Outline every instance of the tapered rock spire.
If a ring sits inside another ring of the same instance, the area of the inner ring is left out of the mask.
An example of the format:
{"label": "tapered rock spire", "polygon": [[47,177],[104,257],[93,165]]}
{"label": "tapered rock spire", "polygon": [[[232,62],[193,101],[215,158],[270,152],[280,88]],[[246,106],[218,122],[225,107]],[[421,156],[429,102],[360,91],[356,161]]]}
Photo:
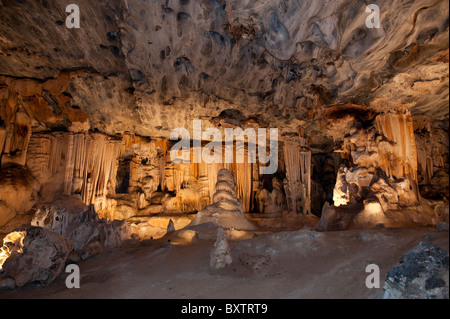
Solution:
{"label": "tapered rock spire", "polygon": [[243,212],[242,207],[241,200],[237,198],[235,190],[235,184],[233,176],[227,169],[222,169],[218,172],[216,187],[216,191],[213,197],[213,204],[208,206],[202,211],[198,213],[196,218],[192,221],[191,226],[207,223],[212,223],[224,228],[233,228],[243,230],[254,230],[255,226],[247,220]]}

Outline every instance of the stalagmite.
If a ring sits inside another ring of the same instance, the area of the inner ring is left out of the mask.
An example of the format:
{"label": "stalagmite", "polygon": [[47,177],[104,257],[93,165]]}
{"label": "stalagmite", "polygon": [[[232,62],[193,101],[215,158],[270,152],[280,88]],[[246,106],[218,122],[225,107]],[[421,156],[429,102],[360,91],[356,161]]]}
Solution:
{"label": "stalagmite", "polygon": [[208,173],[208,186],[210,199],[210,203],[214,202],[213,201],[213,196],[216,191],[217,176],[219,171],[223,166],[222,164],[214,163],[207,165]]}
{"label": "stalagmite", "polygon": [[194,226],[202,224],[211,223],[224,228],[233,228],[243,230],[253,230],[256,228],[252,223],[248,221],[243,212],[241,201],[236,196],[236,188],[233,176],[227,169],[221,169],[217,176],[216,191],[213,196],[213,203],[207,206],[204,210],[200,211],[190,225],[190,226]]}
{"label": "stalagmite", "polygon": [[185,175],[179,174],[174,170],[179,168],[172,163],[166,164],[166,155],[167,147],[165,140],[157,140],[136,136],[124,135],[121,142],[119,154],[117,158],[118,164],[111,172],[107,188],[107,192],[110,197],[120,196],[127,194],[132,203],[127,203],[130,209],[144,210],[150,208],[153,198],[160,196],[165,191],[174,191],[182,189],[183,181],[180,181],[177,177]]}
{"label": "stalagmite", "polygon": [[36,178],[45,186],[48,193],[54,193],[61,189],[65,195],[71,195],[75,193],[80,194],[83,201],[87,204],[95,203],[97,197],[106,195],[109,182],[114,183],[117,166],[117,160],[119,148],[119,142],[100,134],[93,134],[54,133],[50,134],[36,134],[31,138],[27,166]]}
{"label": "stalagmite", "polygon": [[166,159],[167,153],[167,142],[165,139],[164,142],[160,142],[163,144],[158,148],[158,152],[159,172],[160,172],[159,179],[159,185],[162,191],[164,191],[165,177],[165,167],[167,163],[167,157]]}
{"label": "stalagmite", "polygon": [[444,137],[448,129],[445,124],[433,121],[423,116],[414,118],[414,129],[417,152],[418,172],[418,179],[421,196],[428,198],[442,197],[448,195],[448,188],[445,186],[448,185],[448,139]]}
{"label": "stalagmite", "polygon": [[[350,137],[347,142],[351,150],[350,153],[353,164],[358,167],[370,169],[374,175],[377,170],[381,170],[384,174],[376,174],[379,178],[386,179],[387,183],[398,190],[400,204],[409,206],[418,203],[419,198],[417,170],[418,166],[416,145],[413,124],[409,111],[404,112],[390,112],[379,114],[375,119],[374,126],[366,129],[354,132]],[[358,172],[364,172],[367,170],[362,169],[360,170],[355,170],[354,177],[348,179],[361,187],[371,187],[370,183],[362,183],[364,176],[358,177]],[[405,179],[409,182],[407,189],[401,189]]]}
{"label": "stalagmite", "polygon": [[286,208],[286,199],[282,191],[282,184],[280,180],[275,176],[272,180],[272,187],[273,189],[271,193],[266,189],[262,189],[257,192],[256,198],[258,202],[259,213],[272,214],[277,214],[282,213]]}
{"label": "stalagmite", "polygon": [[175,231],[175,228],[174,223],[172,219],[171,218],[167,227],[167,233],[170,233]]}
{"label": "stalagmite", "polygon": [[341,206],[350,206],[356,203],[356,200],[358,189],[355,189],[347,179],[347,175],[348,169],[347,167],[341,167],[338,172],[335,186],[333,194],[333,198],[334,206],[338,207]]}
{"label": "stalagmite", "polygon": [[232,258],[230,252],[230,248],[225,234],[223,228],[219,227],[217,230],[217,238],[213,248],[210,254],[210,267],[216,269],[223,269],[228,265],[232,263]]}

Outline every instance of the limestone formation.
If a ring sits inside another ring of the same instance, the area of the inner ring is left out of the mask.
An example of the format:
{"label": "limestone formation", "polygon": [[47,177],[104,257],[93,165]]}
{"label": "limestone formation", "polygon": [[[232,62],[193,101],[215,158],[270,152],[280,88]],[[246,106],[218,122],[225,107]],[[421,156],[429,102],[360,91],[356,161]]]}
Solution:
{"label": "limestone formation", "polygon": [[174,223],[172,219],[171,218],[167,227],[167,233],[170,233],[175,231],[175,228]]}
{"label": "limestone formation", "polygon": [[86,205],[95,204],[98,197],[105,196],[111,183],[115,182],[115,176],[117,172],[116,160],[120,145],[116,140],[101,134],[63,133],[53,133],[51,134],[37,134],[32,136],[28,150],[28,157],[27,166],[33,176],[40,182],[41,192],[47,201],[52,201],[62,193],[66,195],[79,194]]}
{"label": "limestone formation", "polygon": [[[247,238],[266,231],[296,230],[307,225],[324,232],[357,228],[423,226],[443,229],[448,225],[449,181],[449,24],[447,0],[381,0],[369,6],[367,1],[209,0],[117,0],[105,1],[79,0],[81,28],[71,28],[64,22],[69,19],[66,0],[38,1],[0,1],[0,238],[18,228],[32,224],[55,232],[73,241],[72,262],[84,259],[132,238],[146,243],[166,236],[183,241],[194,233],[198,240],[214,238],[217,226],[236,238]],[[379,28],[370,23],[376,20],[377,5],[381,14]],[[6,278],[0,285],[13,288],[16,284]],[[278,165],[267,175],[264,170]],[[175,160],[173,155],[182,156],[182,161]]]}
{"label": "limestone formation", "polygon": [[[5,280],[12,279],[16,287],[21,287],[28,283],[38,282],[43,285],[51,283],[60,273],[63,269],[67,258],[73,248],[73,244],[71,240],[53,232],[40,227],[28,226],[30,227],[21,228],[9,234],[4,238],[0,256],[0,278]],[[9,286],[12,286],[10,281]]]}
{"label": "limestone formation", "polygon": [[361,207],[352,207],[352,209],[347,209],[340,207],[332,206],[328,203],[325,203],[322,211],[321,218],[315,229],[321,232],[332,231],[345,230],[352,226],[354,217],[361,211]]}
{"label": "limestone formation", "polygon": [[37,190],[38,192],[38,182],[30,175],[29,171],[22,167],[14,166],[10,167],[5,167],[0,170],[0,226],[3,226],[17,214],[21,214],[25,213],[31,209],[38,199]]}
{"label": "limestone formation", "polygon": [[449,299],[449,256],[447,252],[429,242],[422,242],[402,256],[400,260],[401,264],[392,267],[386,276],[384,288],[385,290],[384,299]]}
{"label": "limestone formation", "polygon": [[227,169],[221,169],[217,176],[216,191],[213,196],[213,204],[209,205],[202,211],[200,211],[190,225],[193,226],[208,223],[212,223],[220,227],[227,228],[232,228],[242,230],[252,230],[256,228],[252,223],[248,221],[243,212],[240,199],[237,198],[235,190],[235,184],[233,175]]}
{"label": "limestone formation", "polygon": [[284,194],[282,190],[282,186],[280,180],[277,178],[272,178],[272,187],[273,189],[271,193],[266,189],[263,189],[258,192],[256,196],[258,201],[258,207],[260,213],[271,214],[282,214],[286,208],[286,199]]}
{"label": "limestone formation", "polygon": [[61,235],[69,239],[73,242],[74,254],[70,257],[74,259],[86,259],[102,252],[106,249],[120,247],[123,241],[129,238],[129,230],[126,221],[114,221],[100,220],[92,204],[87,208],[81,203],[74,203],[62,202],[62,203],[51,205],[43,205],[38,208],[31,223],[34,226],[41,227]]}
{"label": "limestone formation", "polygon": [[295,136],[290,138],[286,138],[285,141],[284,151],[286,170],[286,179],[289,192],[289,196],[287,196],[287,204],[289,212],[293,214],[309,214],[311,211],[311,153],[308,149],[304,138]]}
{"label": "limestone formation", "polygon": [[232,258],[230,252],[230,248],[225,234],[223,228],[219,227],[217,230],[217,238],[213,248],[210,254],[210,267],[214,269],[223,269],[228,265],[232,263]]}

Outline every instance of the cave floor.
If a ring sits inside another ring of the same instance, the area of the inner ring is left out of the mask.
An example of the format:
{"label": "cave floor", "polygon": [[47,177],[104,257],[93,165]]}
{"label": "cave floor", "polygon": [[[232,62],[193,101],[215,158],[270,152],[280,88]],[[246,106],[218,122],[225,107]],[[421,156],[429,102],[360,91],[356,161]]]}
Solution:
{"label": "cave floor", "polygon": [[[165,238],[149,242],[141,246],[131,246],[106,252],[79,263],[81,277],[79,289],[68,289],[65,285],[67,274],[63,271],[56,280],[46,287],[30,284],[17,290],[0,291],[0,299],[14,298],[73,298],[94,299],[98,298],[191,299],[268,299],[315,298],[376,299],[382,297],[384,280],[385,275],[393,265],[397,264],[401,256],[421,241],[430,241],[449,252],[449,232],[439,232],[433,228],[409,228],[352,230],[336,232],[318,233],[306,228],[298,231],[275,233],[256,237],[249,240],[230,243],[233,263],[223,270],[214,270],[209,267],[210,252],[214,244],[214,241],[201,241],[188,245],[172,245]],[[378,264],[381,272],[381,289],[368,289],[365,284],[368,275],[365,271],[368,264]]]}

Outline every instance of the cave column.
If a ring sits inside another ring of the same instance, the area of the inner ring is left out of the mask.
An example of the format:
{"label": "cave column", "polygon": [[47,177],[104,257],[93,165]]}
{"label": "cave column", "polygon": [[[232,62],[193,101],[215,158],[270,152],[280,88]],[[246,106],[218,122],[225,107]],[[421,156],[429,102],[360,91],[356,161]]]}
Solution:
{"label": "cave column", "polygon": [[300,213],[305,215],[311,213],[311,152],[308,147],[306,140],[301,136],[296,135],[294,136],[285,137],[284,142],[284,158],[286,174],[285,188],[289,213],[294,214],[298,214]]}

